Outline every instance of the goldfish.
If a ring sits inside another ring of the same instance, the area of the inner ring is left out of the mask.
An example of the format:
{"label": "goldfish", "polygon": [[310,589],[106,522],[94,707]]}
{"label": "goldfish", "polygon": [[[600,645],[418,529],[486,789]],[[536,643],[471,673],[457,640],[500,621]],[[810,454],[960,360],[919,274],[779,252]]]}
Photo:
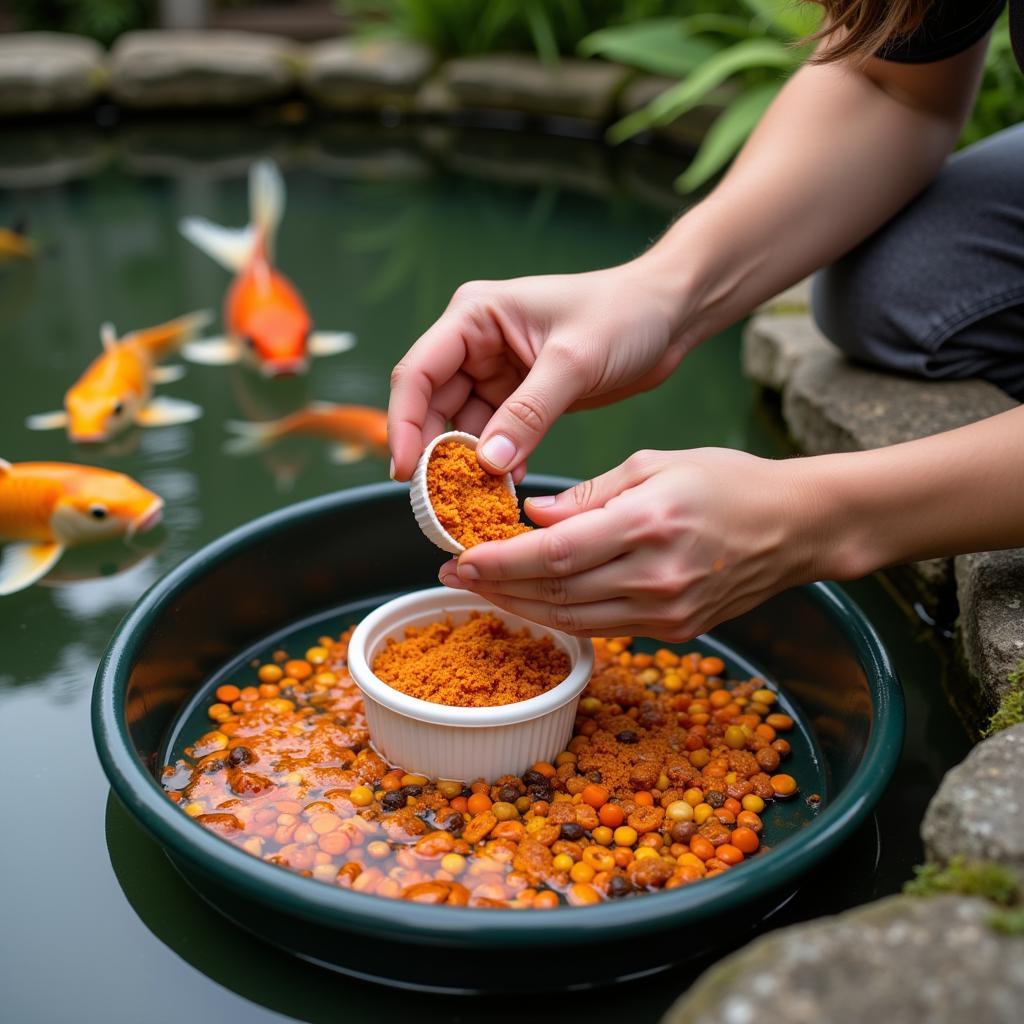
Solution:
{"label": "goldfish", "polygon": [[268,377],[304,373],[310,356],[329,356],[349,350],[356,342],[351,332],[313,332],[311,316],[295,286],[272,265],[272,251],[285,204],[284,184],[277,166],[270,160],[254,163],[249,176],[251,223],[243,229],[228,229],[196,216],[183,219],[178,227],[186,238],[235,275],[225,297],[223,317],[226,335],[194,341],[183,349],[186,359],[209,365],[227,365],[246,359]]}
{"label": "goldfish", "polygon": [[152,397],[153,384],[178,381],[185,372],[182,366],[157,366],[157,360],[179,347],[210,321],[210,313],[199,311],[163,324],[130,333],[119,339],[115,328],[109,322],[101,327],[102,351],[65,395],[63,410],[30,416],[25,423],[33,431],[66,428],[71,441],[86,443],[106,441],[132,424],[148,427],[163,426],[190,422],[201,416],[201,409],[193,403],[164,396]]}
{"label": "goldfish", "polygon": [[0,228],[0,262],[12,259],[30,259],[36,255],[36,247],[34,242],[26,236],[24,224],[16,224],[9,228]]}
{"label": "goldfish", "polygon": [[55,462],[28,462],[12,464],[0,458],[0,544],[4,545],[0,562],[0,596],[6,596],[33,584],[51,570],[68,547],[119,537],[130,538],[155,526],[160,521],[164,500],[124,474],[90,466]]}
{"label": "goldfish", "polygon": [[347,464],[360,460],[370,453],[381,455],[386,453],[388,446],[386,413],[378,408],[358,405],[340,405],[324,402],[312,402],[307,407],[279,419],[267,422],[250,422],[228,421],[226,427],[237,435],[228,442],[224,449],[229,453],[239,454],[257,450],[284,437],[305,434],[325,437],[336,442],[331,451],[331,458],[338,463]]}

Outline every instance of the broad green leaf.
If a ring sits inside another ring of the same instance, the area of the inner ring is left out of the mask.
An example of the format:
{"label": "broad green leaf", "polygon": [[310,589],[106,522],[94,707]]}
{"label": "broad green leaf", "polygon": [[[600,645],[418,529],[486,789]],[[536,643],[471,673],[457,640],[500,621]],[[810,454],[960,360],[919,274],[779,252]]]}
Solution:
{"label": "broad green leaf", "polygon": [[676,180],[676,187],[683,192],[689,192],[702,185],[727,164],[741,147],[781,88],[782,83],[771,83],[752,88],[739,96],[714,122],[708,131],[690,165]]}
{"label": "broad green leaf", "polygon": [[692,35],[711,33],[732,36],[738,38],[748,38],[751,34],[750,19],[733,15],[713,13],[709,12],[687,16],[679,19],[680,28],[685,34]]}
{"label": "broad green leaf", "polygon": [[608,132],[608,139],[615,144],[653,126],[666,124],[698,104],[715,88],[735,73],[752,68],[776,68],[790,73],[798,66],[802,58],[799,52],[768,38],[743,41],[721,51],[682,81],[658,96],[645,107],[612,125]]}
{"label": "broad green leaf", "polygon": [[801,38],[816,31],[821,23],[823,10],[820,6],[801,0],[743,0],[744,5],[754,14],[779,31],[795,38]]}
{"label": "broad green leaf", "polygon": [[654,19],[648,21],[598,30],[585,37],[578,45],[577,52],[582,56],[597,55],[632,66],[651,73],[678,76],[687,74],[716,53],[719,48],[714,42],[691,38],[681,28],[681,19]]}

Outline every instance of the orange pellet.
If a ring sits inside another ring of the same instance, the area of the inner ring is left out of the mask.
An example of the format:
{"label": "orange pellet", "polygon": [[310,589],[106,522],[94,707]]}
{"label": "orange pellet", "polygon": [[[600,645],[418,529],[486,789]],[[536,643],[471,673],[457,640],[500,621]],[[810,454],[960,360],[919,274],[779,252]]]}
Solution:
{"label": "orange pellet", "polygon": [[484,812],[490,810],[492,806],[492,802],[489,797],[482,793],[475,793],[468,798],[467,806],[469,813],[476,815]]}
{"label": "orange pellet", "polygon": [[299,659],[291,659],[286,662],[284,668],[285,675],[292,679],[303,681],[313,674],[313,668],[307,661]]}
{"label": "orange pellet", "polygon": [[217,687],[216,694],[217,700],[229,705],[240,698],[240,691],[237,686],[228,684]]}
{"label": "orange pellet", "polygon": [[770,783],[772,789],[777,796],[784,797],[789,797],[796,793],[798,788],[796,780],[789,774],[782,773],[771,776]]}
{"label": "orange pellet", "polygon": [[607,803],[610,795],[608,789],[600,785],[592,784],[585,787],[581,794],[582,801],[597,810]]}
{"label": "orange pellet", "polygon": [[703,658],[699,663],[698,671],[706,677],[717,677],[722,675],[725,670],[725,665],[723,659],[713,656]]}
{"label": "orange pellet", "polygon": [[715,848],[711,842],[702,836],[698,835],[693,837],[690,841],[690,849],[693,854],[703,861],[706,861],[715,855]]}
{"label": "orange pellet", "polygon": [[745,854],[752,854],[758,849],[760,842],[757,833],[748,827],[738,827],[731,832],[730,839],[730,844]]}
{"label": "orange pellet", "polygon": [[653,795],[648,791],[640,791],[634,794],[634,799],[637,804],[641,806],[645,806],[649,807],[653,805]]}
{"label": "orange pellet", "polygon": [[731,866],[740,863],[744,860],[744,853],[734,845],[729,843],[718,846],[715,851],[717,859]]}
{"label": "orange pellet", "polygon": [[625,818],[624,812],[619,805],[611,803],[605,803],[599,810],[598,814],[601,824],[612,829],[616,828],[624,822]]}

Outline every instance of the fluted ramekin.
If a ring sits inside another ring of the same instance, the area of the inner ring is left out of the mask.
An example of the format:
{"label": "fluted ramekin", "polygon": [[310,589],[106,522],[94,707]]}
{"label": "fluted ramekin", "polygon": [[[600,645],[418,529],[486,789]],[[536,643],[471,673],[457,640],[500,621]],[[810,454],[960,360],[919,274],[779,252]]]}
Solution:
{"label": "fluted ramekin", "polygon": [[[457,441],[475,452],[480,439],[474,435],[460,431],[450,431],[440,435],[428,444],[417,463],[410,482],[410,499],[415,518],[425,536],[441,549],[454,554],[460,554],[466,548],[446,531],[433,509],[430,500],[427,485],[427,468],[431,455],[438,444],[447,441]],[[501,477],[511,496],[517,496],[510,472]]]}
{"label": "fluted ramekin", "polygon": [[[592,643],[496,609],[477,595],[441,587],[410,593],[386,603],[362,620],[353,632],[348,649],[348,668],[362,693],[372,744],[389,763],[432,777],[470,782],[480,778],[491,780],[505,774],[520,774],[537,761],[552,761],[570,739],[579,698],[592,674],[594,655]],[[514,631],[526,626],[534,636],[547,636],[570,657],[570,672],[562,682],[541,695],[515,703],[491,707],[454,707],[418,699],[391,687],[375,676],[370,665],[388,638],[403,639],[407,627],[420,627],[449,618],[458,625],[475,612],[493,612]]]}

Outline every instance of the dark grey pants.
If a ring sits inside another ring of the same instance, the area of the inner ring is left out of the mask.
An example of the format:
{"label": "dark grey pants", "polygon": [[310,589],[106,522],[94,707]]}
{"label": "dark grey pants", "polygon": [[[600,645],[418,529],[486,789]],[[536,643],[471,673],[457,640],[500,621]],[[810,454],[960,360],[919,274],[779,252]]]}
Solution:
{"label": "dark grey pants", "polygon": [[935,181],[916,199],[858,247],[816,276],[812,293],[814,316],[826,337],[851,357],[890,370],[936,379],[982,377],[1024,402],[1024,123],[1001,132],[951,157]]}

